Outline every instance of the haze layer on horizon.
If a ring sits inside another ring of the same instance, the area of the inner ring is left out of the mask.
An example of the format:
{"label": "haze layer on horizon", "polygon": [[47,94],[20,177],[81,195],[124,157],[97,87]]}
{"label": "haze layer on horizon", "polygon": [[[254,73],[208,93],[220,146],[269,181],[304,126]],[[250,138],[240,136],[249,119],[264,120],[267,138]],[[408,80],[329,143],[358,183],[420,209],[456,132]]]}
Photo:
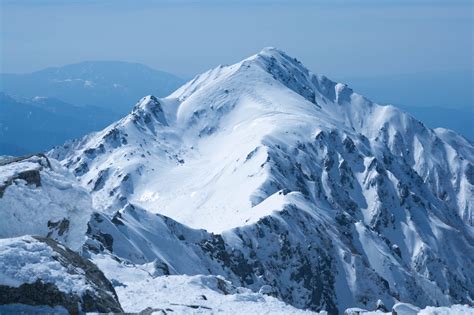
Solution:
{"label": "haze layer on horizon", "polygon": [[[473,51],[473,6],[471,1],[371,1],[321,1],[287,0],[227,1],[147,0],[138,2],[127,0],[68,0],[25,0],[21,1],[1,0],[1,72],[21,73],[88,60],[116,60],[137,62],[187,78],[220,64],[230,64],[257,52],[266,46],[275,46],[296,57],[315,72],[350,83],[359,81],[353,78],[383,78],[415,74],[424,80],[432,78],[447,88],[445,95],[455,94],[458,87],[468,96],[456,102],[472,105],[472,93],[466,93],[466,88],[472,91]],[[447,84],[442,83],[445,75]]]}
{"label": "haze layer on horizon", "polygon": [[49,66],[66,64],[86,60],[113,60],[134,61],[182,75],[189,76],[215,66],[216,62],[230,63],[257,52],[265,46],[276,46],[301,59],[311,68],[319,72],[335,75],[381,75],[448,70],[472,70],[472,28],[473,22],[472,3],[446,1],[433,4],[423,2],[390,4],[386,1],[377,2],[281,1],[245,1],[220,3],[212,1],[147,1],[133,2],[129,1],[91,0],[85,1],[31,0],[15,1],[1,0],[2,20],[2,72],[28,72]]}

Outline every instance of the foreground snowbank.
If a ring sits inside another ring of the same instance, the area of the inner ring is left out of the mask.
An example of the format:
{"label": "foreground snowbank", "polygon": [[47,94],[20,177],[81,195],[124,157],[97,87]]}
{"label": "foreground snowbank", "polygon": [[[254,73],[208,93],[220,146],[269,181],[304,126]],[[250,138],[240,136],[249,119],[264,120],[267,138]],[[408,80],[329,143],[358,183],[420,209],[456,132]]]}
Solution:
{"label": "foreground snowbank", "polygon": [[[0,314],[18,311],[29,313],[23,309],[28,305],[39,307],[51,307],[53,312],[64,312],[64,309],[73,314],[80,312],[122,312],[113,287],[96,266],[76,253],[51,239],[38,237],[24,236],[19,238],[0,239],[0,306]],[[45,310],[39,308],[32,313],[41,313]]]}
{"label": "foreground snowbank", "polygon": [[74,250],[79,250],[84,242],[87,226],[92,210],[92,199],[85,189],[81,187],[71,173],[61,166],[58,162],[40,154],[28,157],[16,158],[0,158],[0,212],[2,216],[0,223],[0,238],[16,237],[24,235],[36,235],[53,238]]}
{"label": "foreground snowbank", "polygon": [[194,276],[180,275],[151,277],[149,272],[153,270],[153,263],[139,266],[129,266],[119,263],[105,256],[95,256],[94,261],[104,272],[114,285],[122,307],[127,312],[140,312],[145,310],[161,314],[159,310],[172,311],[179,314],[212,314],[216,313],[223,314],[314,314],[313,312],[297,309],[271,296],[261,293],[257,293],[245,288],[233,286],[230,282],[219,276],[210,276],[198,275]]}
{"label": "foreground snowbank", "polygon": [[[180,314],[322,314],[328,314],[324,311],[318,312],[298,309],[271,296],[273,292],[269,286],[264,286],[257,293],[245,288],[235,286],[221,276],[205,275],[187,276],[189,275],[152,276],[155,268],[154,264],[132,265],[118,262],[106,255],[94,255],[93,260],[105,274],[115,287],[120,302],[125,312],[138,312],[145,311],[158,314],[163,310]],[[372,311],[356,308],[346,310],[345,315],[356,315],[360,314],[369,315],[376,314],[381,315],[386,314],[409,315],[419,314],[426,315],[474,314],[474,308],[466,305],[454,305],[450,307],[429,307],[422,309],[407,303],[397,303],[390,312]]]}

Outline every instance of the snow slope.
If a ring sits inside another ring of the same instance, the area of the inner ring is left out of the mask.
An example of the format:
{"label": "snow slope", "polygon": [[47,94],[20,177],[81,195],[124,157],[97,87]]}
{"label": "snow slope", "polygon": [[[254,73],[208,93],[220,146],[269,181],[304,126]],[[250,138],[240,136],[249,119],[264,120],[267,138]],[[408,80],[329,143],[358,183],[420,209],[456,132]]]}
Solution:
{"label": "snow slope", "polygon": [[[91,193],[94,207],[102,212],[89,235],[97,244],[89,243],[91,251],[107,253],[130,263],[141,264],[155,261],[171,274],[220,274],[237,286],[244,286],[256,291],[264,285],[270,285],[278,298],[296,307],[337,313],[354,306],[372,308],[380,298],[389,308],[400,300],[419,306],[461,303],[473,304],[474,298],[474,272],[470,266],[474,258],[473,201],[474,167],[474,147],[472,143],[451,131],[431,129],[393,106],[380,106],[357,94],[345,85],[311,73],[297,60],[274,48],[267,48],[260,53],[231,66],[220,66],[198,76],[164,99],[147,96],[138,102],[132,113],[103,130],[55,149],[48,153],[71,170]],[[180,261],[172,256],[175,248],[184,258]],[[177,220],[170,229],[164,216]],[[182,231],[193,235],[190,241]]]}

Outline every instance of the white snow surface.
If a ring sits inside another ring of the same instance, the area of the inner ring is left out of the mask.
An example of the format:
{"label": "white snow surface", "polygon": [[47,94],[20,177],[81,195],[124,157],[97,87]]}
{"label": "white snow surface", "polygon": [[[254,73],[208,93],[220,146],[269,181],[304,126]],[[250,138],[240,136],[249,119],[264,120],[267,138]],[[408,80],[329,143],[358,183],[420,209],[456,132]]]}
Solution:
{"label": "white snow surface", "polygon": [[122,265],[106,257],[97,257],[93,259],[115,285],[115,289],[124,311],[137,313],[147,308],[155,309],[156,314],[160,314],[160,310],[172,309],[174,313],[185,314],[261,314],[318,314],[307,310],[301,310],[288,305],[273,297],[259,293],[255,293],[248,289],[234,286],[222,277],[198,275],[192,276],[182,275],[151,277],[146,266],[132,266]]}
{"label": "white snow surface", "polygon": [[370,311],[358,308],[347,309],[344,314],[347,315],[383,315],[387,314],[391,315],[396,313],[398,315],[470,315],[474,314],[474,307],[467,305],[453,305],[449,307],[437,307],[429,306],[425,308],[421,309],[415,306],[405,303],[396,303],[391,312],[384,312],[379,310],[375,311]]}
{"label": "white snow surface", "polygon": [[[15,237],[23,235],[29,235],[49,236],[63,243],[74,250],[79,250],[84,242],[87,226],[92,210],[92,203],[90,195],[77,181],[71,173],[56,161],[42,156],[31,156],[31,157],[2,165],[0,162],[0,186],[7,185],[0,200],[0,212],[2,216],[0,223],[0,238]],[[39,172],[39,186],[34,183],[28,183],[23,179],[17,179],[18,175],[27,172],[35,172]],[[55,231],[51,224],[57,224],[57,229],[64,219],[65,228],[64,232]]]}
{"label": "white snow surface", "polygon": [[420,310],[419,315],[473,315],[474,313],[474,307],[466,305],[453,305],[449,307],[436,307],[430,306]]}
{"label": "white snow surface", "polygon": [[37,240],[30,236],[24,236],[15,238],[0,239],[0,285],[4,285],[12,287],[18,287],[24,283],[33,283],[40,279],[44,283],[52,283],[61,291],[67,293],[74,293],[81,294],[91,287],[85,283],[85,276],[78,274],[70,274],[64,266],[55,259],[56,253],[45,243]]}

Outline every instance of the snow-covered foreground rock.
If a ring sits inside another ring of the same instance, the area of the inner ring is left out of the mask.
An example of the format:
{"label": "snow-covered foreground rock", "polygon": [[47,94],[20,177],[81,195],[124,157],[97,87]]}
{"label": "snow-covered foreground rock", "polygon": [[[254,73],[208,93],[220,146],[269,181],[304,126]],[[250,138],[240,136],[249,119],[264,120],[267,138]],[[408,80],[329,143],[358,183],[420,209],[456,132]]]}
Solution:
{"label": "snow-covered foreground rock", "polygon": [[29,234],[53,238],[75,250],[79,250],[85,241],[85,235],[92,210],[92,202],[89,193],[81,186],[70,172],[62,167],[58,162],[40,154],[18,158],[0,158],[0,238],[14,237]]}
{"label": "snow-covered foreground rock", "polygon": [[[118,312],[122,311],[113,287],[96,266],[76,253],[68,249],[51,239],[47,238],[25,236],[17,238],[0,239],[0,313],[9,312],[13,313],[21,311],[24,305],[55,308],[57,312],[67,311],[72,314],[80,312]],[[31,309],[34,314],[42,309]]]}

